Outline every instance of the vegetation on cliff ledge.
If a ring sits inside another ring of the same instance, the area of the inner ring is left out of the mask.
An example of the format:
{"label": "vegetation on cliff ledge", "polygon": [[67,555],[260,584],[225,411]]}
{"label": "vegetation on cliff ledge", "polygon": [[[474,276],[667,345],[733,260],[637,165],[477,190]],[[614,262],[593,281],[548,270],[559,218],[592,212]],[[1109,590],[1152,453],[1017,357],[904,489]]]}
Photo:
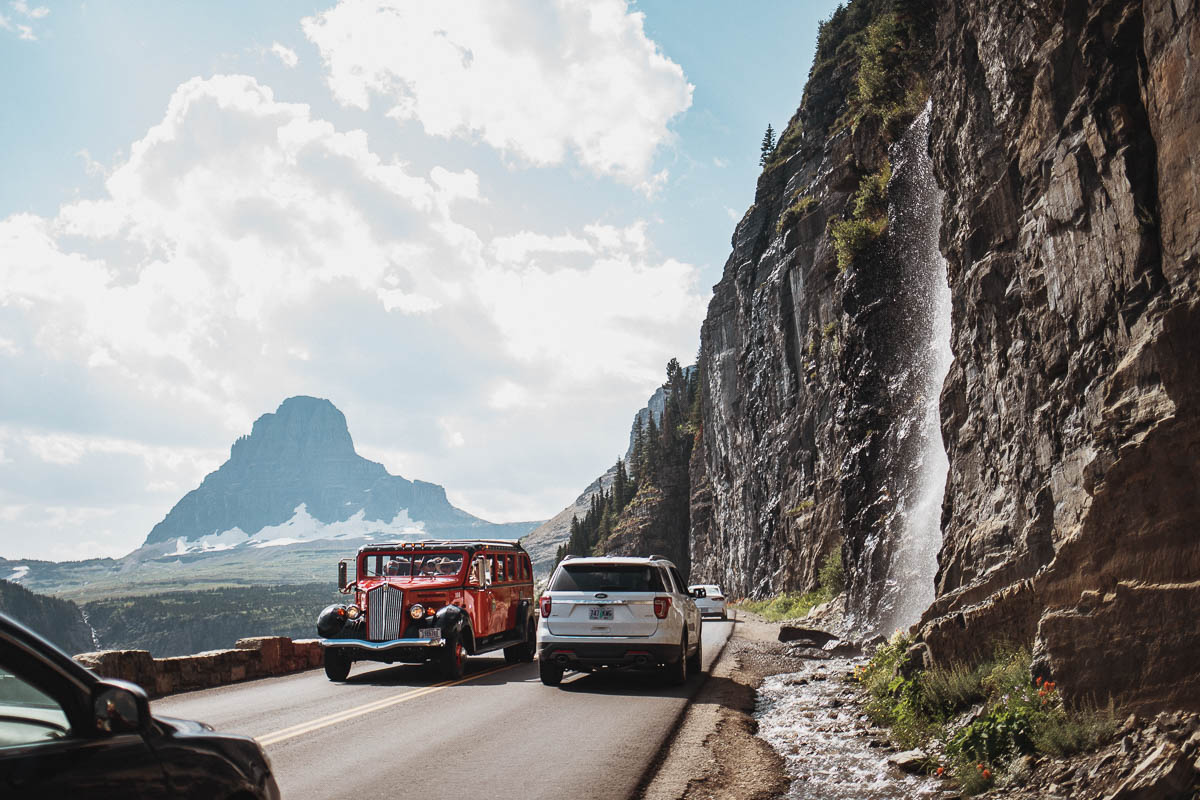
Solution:
{"label": "vegetation on cliff ledge", "polygon": [[854,198],[852,214],[849,219],[831,219],[829,227],[836,253],[839,271],[845,271],[859,254],[863,252],[886,232],[887,222],[887,185],[891,175],[891,164],[885,160],[883,167],[878,171],[863,177]]}
{"label": "vegetation on cliff ledge", "polygon": [[762,601],[747,600],[737,603],[737,607],[757,614],[772,622],[788,619],[795,619],[806,616],[812,609],[832,599],[843,592],[845,588],[845,577],[840,548],[826,555],[818,572],[819,587],[807,593],[787,592]]}

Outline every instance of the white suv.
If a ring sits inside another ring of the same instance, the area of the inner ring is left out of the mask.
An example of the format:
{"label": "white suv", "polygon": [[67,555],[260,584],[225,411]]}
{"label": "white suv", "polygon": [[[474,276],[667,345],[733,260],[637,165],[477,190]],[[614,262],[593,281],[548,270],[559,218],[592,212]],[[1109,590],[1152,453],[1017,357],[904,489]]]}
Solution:
{"label": "white suv", "polygon": [[608,669],[663,669],[673,683],[684,684],[689,673],[702,671],[701,639],[702,619],[695,602],[674,564],[661,557],[599,557],[577,558],[568,556],[556,569],[540,599],[541,617],[536,636],[541,680],[545,685],[558,686],[566,669],[589,672]]}

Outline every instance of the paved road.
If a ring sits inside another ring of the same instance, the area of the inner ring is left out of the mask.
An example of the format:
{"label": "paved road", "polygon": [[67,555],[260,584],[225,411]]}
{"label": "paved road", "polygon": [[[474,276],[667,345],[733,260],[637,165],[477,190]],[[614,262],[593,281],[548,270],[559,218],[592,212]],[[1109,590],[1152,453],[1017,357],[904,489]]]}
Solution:
{"label": "paved road", "polygon": [[[625,800],[635,788],[701,679],[694,675],[684,687],[667,687],[656,675],[570,675],[558,689],[541,685],[535,664],[505,665],[502,658],[469,658],[464,679],[446,683],[424,666],[355,664],[347,684],[331,684],[321,670],[173,696],[152,702],[156,714],[203,720],[219,730],[253,735],[267,749],[285,800],[372,797],[457,798],[576,798]],[[705,671],[731,631],[733,622],[704,622]]]}

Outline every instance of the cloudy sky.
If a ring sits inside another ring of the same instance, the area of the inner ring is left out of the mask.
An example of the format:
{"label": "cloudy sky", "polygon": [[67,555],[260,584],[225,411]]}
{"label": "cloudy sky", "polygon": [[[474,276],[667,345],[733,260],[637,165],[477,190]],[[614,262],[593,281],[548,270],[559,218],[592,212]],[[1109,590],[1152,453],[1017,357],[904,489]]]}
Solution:
{"label": "cloudy sky", "polygon": [[0,556],[60,559],[122,555],[137,546],[176,501],[227,458],[232,441],[289,395],[330,398],[346,415],[358,450],[398,474],[444,484],[454,504],[495,522],[544,518],[559,510],[623,451],[631,416],[663,379],[666,360],[694,361],[701,319],[728,252],[733,225],[752,201],[762,129],[783,126],[799,101],[820,21],[836,2],[460,0],[444,2],[352,0],[292,3],[0,0],[0,330]]}

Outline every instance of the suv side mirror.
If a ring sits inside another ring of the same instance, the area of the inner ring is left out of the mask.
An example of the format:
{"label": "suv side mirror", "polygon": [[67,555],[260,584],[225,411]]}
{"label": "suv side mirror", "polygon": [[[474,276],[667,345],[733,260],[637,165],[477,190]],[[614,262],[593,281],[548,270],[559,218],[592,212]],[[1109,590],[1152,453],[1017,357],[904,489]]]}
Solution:
{"label": "suv side mirror", "polygon": [[338,563],[338,585],[339,591],[344,592],[346,591],[348,583],[347,574],[347,564],[345,560],[343,560]]}
{"label": "suv side mirror", "polygon": [[92,689],[94,725],[97,731],[106,734],[114,734],[145,731],[149,728],[151,717],[148,696],[142,687],[130,682],[114,679],[101,680]]}
{"label": "suv side mirror", "polygon": [[702,587],[697,587],[693,589],[688,593],[694,598],[705,598],[707,595],[706,590]]}

